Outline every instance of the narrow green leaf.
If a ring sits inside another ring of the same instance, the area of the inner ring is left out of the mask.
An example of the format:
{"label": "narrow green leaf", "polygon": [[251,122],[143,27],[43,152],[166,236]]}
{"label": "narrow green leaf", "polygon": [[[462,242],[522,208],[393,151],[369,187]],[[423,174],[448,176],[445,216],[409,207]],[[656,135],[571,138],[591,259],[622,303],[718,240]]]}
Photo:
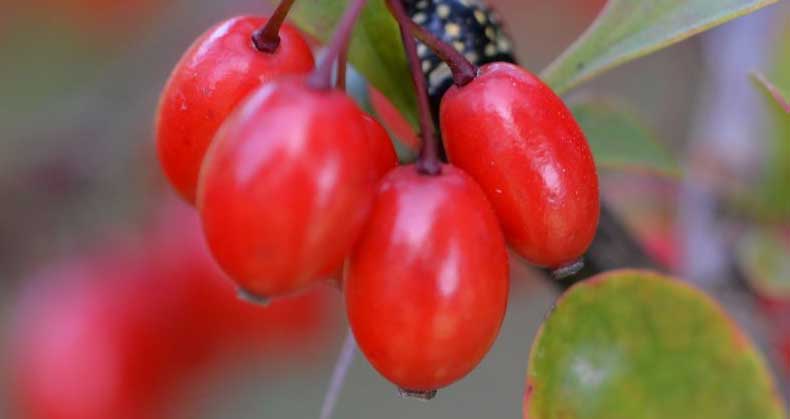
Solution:
{"label": "narrow green leaf", "polygon": [[759,187],[752,198],[752,202],[758,216],[764,220],[780,221],[790,216],[790,103],[785,92],[760,73],[754,73],[751,78],[765,96],[771,124],[766,145],[766,160],[763,164]]}
{"label": "narrow green leaf", "polygon": [[[415,127],[417,126],[416,102],[412,86],[408,64],[402,47],[399,30],[396,22],[389,13],[383,0],[370,0],[361,15],[353,33],[349,53],[349,60],[360,73],[398,108]],[[299,28],[322,42],[326,42],[331,36],[347,4],[347,0],[300,0],[295,3],[290,16]]]}
{"label": "narrow green leaf", "polygon": [[752,80],[759,89],[765,94],[769,101],[776,105],[778,110],[790,115],[790,100],[785,92],[773,83],[768,80],[762,73],[756,72],[751,74]]}
{"label": "narrow green leaf", "polygon": [[574,286],[563,295],[542,327],[531,350],[524,403],[524,417],[531,419],[694,419],[705,418],[728,419],[773,419],[786,417],[785,409],[764,361],[751,342],[715,301],[686,283],[648,271],[624,270],[606,273]]}
{"label": "narrow green leaf", "polygon": [[542,72],[542,78],[557,91],[561,93],[609,69],[680,41],[712,27],[771,4],[779,0],[610,0],[588,30],[567,50]]}
{"label": "narrow green leaf", "polygon": [[592,149],[597,166],[602,169],[646,171],[674,177],[678,176],[680,172],[678,165],[668,152],[657,140],[654,134],[638,116],[626,105],[621,102],[606,98],[589,97],[577,100],[572,100],[569,104],[576,119],[581,126]]}
{"label": "narrow green leaf", "polygon": [[765,110],[768,114],[769,129],[766,133],[767,137],[765,144],[765,160],[762,165],[760,178],[755,193],[750,198],[755,215],[764,221],[782,222],[790,217],[790,105],[788,101],[790,97],[790,16],[786,16],[778,22],[780,28],[784,28],[776,36],[771,64],[765,73],[752,73],[752,79],[765,98],[767,106]]}

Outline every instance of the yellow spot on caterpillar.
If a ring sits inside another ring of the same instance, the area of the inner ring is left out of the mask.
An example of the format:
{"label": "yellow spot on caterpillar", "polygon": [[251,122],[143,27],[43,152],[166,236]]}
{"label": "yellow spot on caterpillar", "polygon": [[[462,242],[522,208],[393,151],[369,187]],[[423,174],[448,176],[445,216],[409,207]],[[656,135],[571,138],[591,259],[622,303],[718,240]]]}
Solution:
{"label": "yellow spot on caterpillar", "polygon": [[431,67],[431,62],[427,60],[423,60],[421,66],[422,66],[422,70],[423,72],[427,72]]}
{"label": "yellow spot on caterpillar", "polygon": [[485,28],[485,34],[488,39],[492,40],[496,39],[496,32],[493,27],[489,26]]}
{"label": "yellow spot on caterpillar", "polygon": [[446,63],[442,63],[442,64],[432,71],[429,76],[429,85],[431,86],[431,90],[434,90],[436,86],[437,86],[446,79],[452,76],[451,70]]}
{"label": "yellow spot on caterpillar", "polygon": [[444,4],[440,4],[442,5],[437,6],[436,11],[438,16],[442,18],[447,18],[450,13],[450,7]]}
{"label": "yellow spot on caterpillar", "polygon": [[450,36],[454,38],[460,36],[461,30],[460,26],[456,24],[452,23],[449,23],[445,25],[445,33]]}
{"label": "yellow spot on caterpillar", "polygon": [[487,22],[487,18],[484,12],[483,12],[479,10],[474,10],[474,15],[476,19],[479,24],[483,25]]}

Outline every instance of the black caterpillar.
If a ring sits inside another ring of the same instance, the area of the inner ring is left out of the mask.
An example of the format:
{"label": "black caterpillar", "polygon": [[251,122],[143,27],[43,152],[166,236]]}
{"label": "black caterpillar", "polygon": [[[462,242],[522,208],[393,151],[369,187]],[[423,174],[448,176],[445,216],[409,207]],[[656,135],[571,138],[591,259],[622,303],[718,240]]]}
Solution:
{"label": "black caterpillar", "polygon": [[[504,30],[498,14],[479,0],[403,0],[406,11],[416,23],[421,25],[460,52],[471,62],[477,66],[496,61],[515,62],[511,40]],[[425,45],[418,41],[417,48],[423,72],[427,82],[433,114],[436,118],[442,96],[452,84],[452,77],[449,67]]]}

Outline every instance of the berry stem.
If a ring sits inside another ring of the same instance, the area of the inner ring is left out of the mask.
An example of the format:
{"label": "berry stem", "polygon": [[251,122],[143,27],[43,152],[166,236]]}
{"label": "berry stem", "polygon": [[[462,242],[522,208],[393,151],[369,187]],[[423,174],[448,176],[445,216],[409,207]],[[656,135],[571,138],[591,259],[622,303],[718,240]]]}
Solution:
{"label": "berry stem", "polygon": [[[422,26],[416,23],[410,18],[402,20],[395,16],[402,28],[406,25],[413,36],[427,46],[443,61],[447,63],[452,73],[454,84],[460,87],[465,86],[477,77],[478,72],[478,68],[468,60],[465,56],[450,45],[440,39]],[[396,2],[400,4],[401,9],[403,9],[402,3],[388,0],[388,4],[394,16],[396,12],[393,8]]]}
{"label": "berry stem", "polygon": [[347,66],[349,49],[349,45],[347,43],[340,51],[337,61],[336,80],[336,86],[339,90],[344,91],[346,90]]}
{"label": "berry stem", "polygon": [[281,0],[275,11],[261,28],[255,31],[252,36],[252,42],[259,51],[267,53],[274,53],[279,46],[281,40],[279,34],[280,29],[286,18],[295,0]]}
{"label": "berry stem", "polygon": [[324,399],[319,419],[331,419],[338,399],[342,390],[346,376],[353,361],[356,347],[356,343],[351,330],[348,330],[339,356],[334,368],[330,381],[330,385]]}
{"label": "berry stem", "polygon": [[341,54],[342,50],[347,47],[350,40],[350,36],[357,19],[368,0],[350,0],[350,4],[347,7],[330,41],[322,60],[308,80],[309,85],[318,89],[328,89],[332,87],[332,79],[333,65]]}
{"label": "berry stem", "polygon": [[437,175],[441,173],[441,165],[439,155],[439,143],[434,131],[425,78],[421,68],[420,61],[416,49],[416,44],[412,32],[413,22],[406,12],[401,0],[388,0],[388,5],[393,15],[400,25],[401,37],[409,64],[418,102],[420,132],[422,139],[422,145],[416,165],[419,172],[426,175]]}

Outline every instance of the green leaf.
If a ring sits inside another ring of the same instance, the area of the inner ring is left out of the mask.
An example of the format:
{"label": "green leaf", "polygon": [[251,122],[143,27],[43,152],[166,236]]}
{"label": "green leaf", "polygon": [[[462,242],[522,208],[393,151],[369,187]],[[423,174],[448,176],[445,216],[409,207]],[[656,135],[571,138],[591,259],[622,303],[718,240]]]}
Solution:
{"label": "green leaf", "polygon": [[657,140],[654,134],[638,116],[624,103],[610,99],[594,97],[587,97],[579,100],[571,100],[569,104],[576,119],[581,126],[592,149],[597,166],[602,169],[646,171],[674,177],[679,176],[680,170],[676,162]]}
{"label": "green leaf", "polygon": [[531,350],[524,403],[524,417],[531,419],[685,419],[714,418],[719,419],[786,418],[784,406],[762,358],[751,343],[715,301],[687,284],[649,271],[623,270],[603,274],[574,286],[562,296],[541,329]]}
{"label": "green leaf", "polygon": [[559,93],[563,92],[614,67],[683,40],[707,29],[776,2],[779,0],[610,0],[588,30],[567,50],[542,72],[542,78]]}
{"label": "green leaf", "polygon": [[786,114],[790,114],[790,96],[786,93],[789,89],[784,90],[768,80],[762,73],[756,72],[751,74],[752,81],[768,99],[772,103],[777,106],[777,110]]}
{"label": "green leaf", "polygon": [[[417,108],[408,65],[402,45],[398,25],[389,13],[383,0],[370,0],[361,15],[353,33],[349,53],[349,60],[364,77],[387,97],[400,110],[413,126],[417,126]],[[347,0],[301,0],[294,3],[290,16],[299,28],[322,42],[328,41],[345,8]]]}
{"label": "green leaf", "polygon": [[766,145],[766,160],[763,165],[759,185],[753,197],[756,213],[765,220],[774,220],[780,222],[790,216],[790,103],[785,92],[760,73],[752,73],[752,80],[764,94],[768,108],[771,124]]}
{"label": "green leaf", "polygon": [[790,30],[790,15],[779,21],[779,27],[784,29],[778,33],[774,44],[775,51],[771,58],[773,62],[765,74],[755,72],[751,75],[756,87],[761,91],[766,99],[769,127],[765,149],[766,158],[762,165],[760,179],[750,203],[756,216],[765,221],[782,222],[790,217],[790,101]]}
{"label": "green leaf", "polygon": [[763,228],[751,228],[738,242],[737,253],[739,265],[743,270],[746,278],[750,285],[758,294],[769,297],[790,298],[790,237],[783,238],[781,234],[771,229]]}

